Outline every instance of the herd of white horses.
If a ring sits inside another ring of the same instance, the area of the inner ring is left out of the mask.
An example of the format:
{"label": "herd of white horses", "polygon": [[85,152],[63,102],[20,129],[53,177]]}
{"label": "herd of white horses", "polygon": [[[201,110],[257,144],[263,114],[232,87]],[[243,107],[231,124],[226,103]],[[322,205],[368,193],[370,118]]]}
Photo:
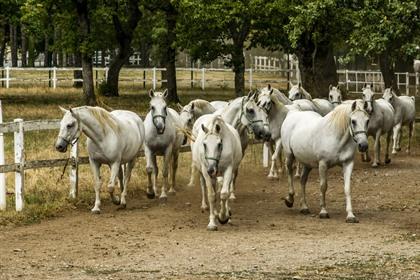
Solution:
{"label": "herd of white horses", "polygon": [[[359,222],[352,210],[350,181],[357,147],[364,161],[370,161],[368,149],[368,136],[374,137],[373,167],[380,165],[380,135],[386,135],[385,164],[390,163],[389,151],[392,137],[392,155],[401,150],[402,126],[408,126],[408,153],[415,123],[415,97],[399,96],[390,88],[384,91],[382,98],[374,99],[373,85],[364,85],[362,99],[344,101],[339,87],[330,86],[328,99],[315,99],[299,85],[292,85],[288,96],[271,86],[250,92],[247,96],[237,98],[229,102],[217,101],[193,100],[185,106],[179,105],[179,112],[167,106],[167,91],[159,92],[149,91],[150,109],[143,121],[136,113],[124,110],[107,111],[103,108],[84,106],[67,110],[61,108],[64,114],[55,146],[59,152],[66,152],[68,145],[75,145],[82,133],[86,135],[90,165],[95,179],[95,202],[92,213],[100,213],[100,192],[102,181],[99,168],[103,164],[110,166],[110,178],[108,182],[108,191],[113,202],[123,209],[126,205],[127,188],[138,152],[144,149],[148,180],[147,197],[153,199],[158,193],[161,200],[166,200],[168,193],[174,193],[180,147],[190,142],[192,155],[190,186],[195,185],[195,178],[199,178],[202,196],[201,209],[209,212],[208,230],[217,230],[217,219],[220,224],[226,224],[231,218],[229,201],[235,199],[235,185],[240,163],[246,151],[250,134],[254,134],[255,138],[264,141],[271,151],[271,166],[268,176],[274,178],[282,172],[284,161],[288,179],[288,194],[283,198],[288,208],[293,206],[295,193],[293,178],[294,162],[296,161],[296,175],[300,177],[301,193],[301,213],[308,214],[305,189],[309,173],[314,168],[318,168],[320,177],[320,218],[329,218],[325,201],[327,186],[327,169],[339,165],[343,168],[345,198],[347,215],[346,222],[352,223]],[[156,156],[163,156],[162,167],[163,181],[159,191],[157,181],[159,171]],[[121,190],[120,198],[113,194],[117,179]],[[220,200],[220,210],[215,203]]]}

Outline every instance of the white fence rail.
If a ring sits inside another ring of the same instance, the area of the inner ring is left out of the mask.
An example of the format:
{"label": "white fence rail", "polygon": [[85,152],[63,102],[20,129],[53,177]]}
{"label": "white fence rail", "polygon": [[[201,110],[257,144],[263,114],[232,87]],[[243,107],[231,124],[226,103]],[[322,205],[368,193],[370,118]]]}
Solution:
{"label": "white fence rail", "polygon": [[[34,68],[8,67],[0,68],[1,75],[0,80],[2,87],[10,88],[15,84],[21,85],[26,83],[41,82],[48,82],[49,87],[56,89],[61,86],[63,82],[83,82],[83,80],[67,76],[60,75],[60,73],[72,71],[81,71],[83,68],[72,67],[60,68],[54,67]],[[244,70],[247,77],[246,82],[250,90],[256,82],[261,83],[288,82],[288,78],[289,80],[296,83],[299,79],[299,74],[297,68],[293,69],[282,69],[277,67],[271,68],[256,69],[250,68]],[[231,69],[223,68],[176,68],[177,72],[184,72],[191,73],[190,78],[177,77],[177,81],[189,82],[192,87],[196,85],[203,90],[208,87],[208,82],[218,82],[222,83],[229,82],[233,82],[233,76],[230,78],[219,78],[209,74],[217,72],[233,73]],[[123,68],[123,70],[127,70],[139,73],[130,76],[132,77],[127,78],[120,74],[120,81],[125,81],[141,83],[145,86],[146,82],[150,83],[155,90],[158,86],[158,83],[166,82],[166,80],[158,78],[158,72],[167,70],[164,68],[155,68]],[[108,67],[101,68],[99,67],[94,67],[95,79],[96,83],[105,80],[108,75]],[[276,74],[275,78],[269,79],[256,79],[254,73],[272,73]],[[151,72],[151,76],[147,77],[146,74]],[[290,73],[289,77],[287,77],[286,73]]]}

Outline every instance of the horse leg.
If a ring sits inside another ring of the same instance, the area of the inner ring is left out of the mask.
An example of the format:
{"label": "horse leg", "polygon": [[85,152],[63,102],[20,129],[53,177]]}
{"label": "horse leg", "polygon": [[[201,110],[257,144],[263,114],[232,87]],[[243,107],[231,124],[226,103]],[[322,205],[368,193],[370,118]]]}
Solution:
{"label": "horse leg", "polygon": [[391,161],[389,154],[390,143],[391,141],[392,131],[389,131],[387,134],[386,140],[386,144],[385,159],[385,164],[389,164]]}
{"label": "horse leg", "polygon": [[134,167],[135,163],[135,159],[134,159],[126,164],[124,180],[124,189],[122,193],[121,194],[120,204],[120,208],[126,208],[126,203],[127,187],[129,182],[130,182],[132,170]]}
{"label": "horse leg", "polygon": [[236,181],[238,174],[238,168],[233,174],[233,178],[234,179],[230,180],[230,193],[229,200],[233,200],[232,201],[236,200],[235,189],[236,185]]}
{"label": "horse leg", "polygon": [[190,180],[187,186],[190,187],[194,187],[195,183],[195,179],[197,171],[193,162],[191,164],[191,169]]}
{"label": "horse leg", "polygon": [[[281,163],[281,157],[279,160],[279,156],[281,151],[281,141],[279,138],[275,143],[274,151],[272,154],[272,162],[271,171],[273,175],[272,178],[278,178],[278,170],[276,164],[278,160]],[[282,169],[281,164],[280,165],[280,172],[283,172],[281,171]]]}
{"label": "horse leg", "polygon": [[310,212],[307,205],[306,196],[306,185],[310,171],[313,169],[305,165],[303,167],[302,174],[300,179],[301,187],[301,196],[302,194],[301,201],[301,208],[300,212],[305,215],[310,214]]}
{"label": "horse leg", "polygon": [[410,122],[409,125],[408,139],[408,143],[407,150],[406,149],[407,154],[410,154],[411,146],[411,139],[413,135],[414,126],[414,122]]}
{"label": "horse leg", "polygon": [[374,159],[372,165],[372,167],[377,167],[380,163],[380,151],[381,147],[380,146],[380,139],[382,132],[380,128],[376,133],[375,137],[374,150]]}
{"label": "horse leg", "polygon": [[171,145],[167,147],[167,148],[164,155],[163,166],[162,171],[163,181],[161,194],[159,198],[161,201],[165,201],[167,200],[167,196],[166,192],[168,184],[168,178],[169,168],[170,162],[173,156],[173,149],[172,145]]}
{"label": "horse leg", "polygon": [[346,198],[346,210],[347,214],[346,221],[348,223],[358,223],[358,220],[354,215],[352,211],[351,194],[351,184],[350,186],[351,180],[351,176],[354,164],[353,161],[349,161],[351,162],[344,163],[343,166],[344,186],[344,190]]}
{"label": "horse leg", "polygon": [[115,162],[110,165],[110,179],[108,185],[108,191],[110,195],[111,199],[114,204],[118,205],[120,204],[120,200],[119,197],[114,195],[115,184],[116,178],[118,175],[120,168],[121,165],[120,162]]}
{"label": "horse leg", "polygon": [[320,200],[320,204],[321,210],[319,216],[322,219],[329,218],[329,215],[326,209],[325,195],[327,190],[327,166],[325,162],[321,161],[319,164],[319,168],[320,186],[321,195]]}
{"label": "horse leg", "polygon": [[271,155],[271,165],[269,173],[267,177],[270,178],[274,178],[279,177],[275,174],[277,173],[276,166],[276,159],[274,156],[275,151],[273,149],[272,141],[268,141],[270,142],[265,142],[264,145],[266,145],[268,148]]}
{"label": "horse leg", "polygon": [[297,161],[296,166],[296,170],[295,177],[298,178],[301,176],[300,171],[301,167],[299,166],[301,165],[299,161]]}
{"label": "horse leg", "polygon": [[223,185],[220,193],[220,197],[221,209],[218,216],[218,219],[221,224],[226,224],[228,221],[230,217],[228,201],[230,189],[231,182],[233,179],[233,175],[231,166],[225,170],[223,177]]}
{"label": "horse leg", "polygon": [[398,138],[397,147],[397,151],[401,151],[401,144],[403,136],[403,127],[401,124],[401,127],[399,131]]}
{"label": "horse leg", "polygon": [[290,155],[286,155],[286,168],[288,176],[288,188],[289,188],[288,192],[288,196],[282,199],[285,201],[286,206],[290,208],[293,206],[294,200],[294,195],[295,193],[293,183],[293,169],[294,155],[292,154],[288,154]]}
{"label": "horse leg", "polygon": [[215,210],[216,196],[215,190],[216,184],[216,180],[212,179],[207,175],[203,175],[205,176],[205,180],[206,182],[208,199],[210,211],[209,212],[209,223],[207,227],[208,231],[216,231],[217,229],[216,220],[215,220],[217,213],[216,208]]}
{"label": "horse leg", "polygon": [[207,193],[206,187],[206,183],[205,179],[201,173],[200,174],[200,184],[202,200],[201,207],[202,212],[208,210],[208,207],[206,199]]}
{"label": "horse leg", "polygon": [[393,145],[392,154],[397,154],[399,144],[398,141],[399,141],[398,136],[401,129],[401,123],[398,123],[398,124],[394,126],[393,131]]}
{"label": "horse leg", "polygon": [[102,183],[100,175],[100,164],[92,160],[89,160],[90,166],[94,177],[95,183],[94,187],[95,191],[95,203],[93,208],[91,209],[92,213],[99,214],[100,212],[100,207],[101,203],[100,198],[100,191]]}
{"label": "horse leg", "polygon": [[176,151],[173,153],[172,160],[172,173],[171,175],[172,183],[170,188],[169,191],[170,194],[174,194],[176,193],[175,189],[176,183],[176,174],[178,166],[178,159],[179,155],[178,151]]}
{"label": "horse leg", "polygon": [[125,187],[124,182],[124,170],[126,170],[125,165],[121,165],[119,169],[118,176],[118,180],[120,188],[121,193],[123,192]]}
{"label": "horse leg", "polygon": [[[156,166],[154,163],[156,163],[156,157],[146,145],[145,147],[146,169],[146,170],[148,178],[148,184],[146,194],[147,194],[147,198],[151,199],[155,198],[156,193],[155,190],[155,185],[153,181],[152,183],[152,176],[155,170]],[[152,159],[154,158],[155,160]]]}

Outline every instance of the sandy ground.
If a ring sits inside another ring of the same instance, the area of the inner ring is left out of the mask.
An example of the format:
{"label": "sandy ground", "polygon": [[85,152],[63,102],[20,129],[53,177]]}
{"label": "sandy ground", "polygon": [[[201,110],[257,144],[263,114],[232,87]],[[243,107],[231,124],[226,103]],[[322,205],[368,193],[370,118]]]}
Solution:
{"label": "sandy ground", "polygon": [[200,192],[198,186],[194,188],[185,187],[188,178],[181,178],[177,194],[163,204],[156,200],[148,200],[143,192],[128,199],[128,209],[121,211],[107,201],[103,201],[102,214],[93,215],[84,207],[65,213],[60,217],[34,225],[0,229],[0,279],[215,279],[420,279],[420,156],[400,156],[394,159],[391,165],[373,169],[366,163],[357,162],[352,179],[353,206],[360,224],[346,224],[343,185],[341,170],[336,168],[329,171],[329,188],[327,194],[327,205],[331,218],[325,221],[318,218],[319,202],[318,172],[312,171],[308,184],[308,203],[312,214],[305,216],[299,213],[299,187],[294,208],[288,209],[280,198],[287,193],[287,183],[285,175],[277,182],[266,178],[267,171],[259,165],[242,167],[237,186],[237,200],[231,204],[233,215],[231,224],[220,226],[217,232],[207,232],[208,214],[200,211]]}

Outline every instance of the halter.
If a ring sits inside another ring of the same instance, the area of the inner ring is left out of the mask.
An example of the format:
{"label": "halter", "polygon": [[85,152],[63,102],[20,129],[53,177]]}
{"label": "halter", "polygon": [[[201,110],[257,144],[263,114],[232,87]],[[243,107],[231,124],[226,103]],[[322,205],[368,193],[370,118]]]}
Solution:
{"label": "halter", "polygon": [[60,138],[65,142],[67,146],[69,145],[74,146],[78,141],[80,137],[80,136],[77,137],[71,141],[72,140],[68,140],[61,136],[58,137]]}
{"label": "halter", "polygon": [[249,126],[251,126],[251,127],[256,123],[263,123],[263,126],[267,126],[268,128],[269,124],[268,123],[264,123],[263,120],[254,120],[250,119],[246,113],[244,113],[244,102],[245,98],[243,98],[241,102],[241,113],[239,118],[237,122],[237,124],[241,123],[242,116],[245,116],[246,120],[249,122]]}

